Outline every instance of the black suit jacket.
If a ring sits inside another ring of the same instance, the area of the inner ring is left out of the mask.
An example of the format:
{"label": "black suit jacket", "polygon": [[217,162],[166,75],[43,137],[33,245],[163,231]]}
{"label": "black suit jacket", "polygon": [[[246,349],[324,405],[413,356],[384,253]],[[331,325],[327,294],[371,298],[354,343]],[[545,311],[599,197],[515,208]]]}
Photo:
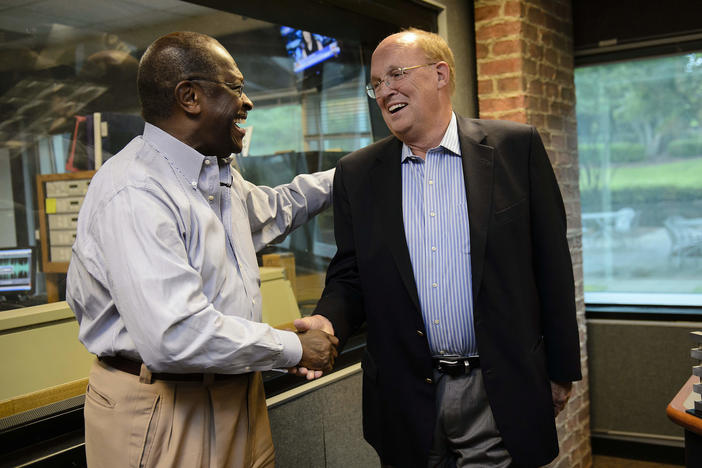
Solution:
{"label": "black suit jacket", "polygon": [[[504,443],[516,463],[522,466],[544,465],[557,456],[558,448],[549,380],[564,382],[581,379],[578,331],[576,322],[573,273],[566,235],[566,218],[560,191],[541,139],[534,128],[510,122],[457,118],[469,212],[475,331],[487,395]],[[363,421],[365,438],[376,448],[383,462],[401,467],[426,466],[435,420],[435,388],[432,382],[432,364],[404,230],[401,200],[401,141],[391,136],[340,159],[334,181],[334,223],[338,250],[329,267],[325,289],[316,311],[330,319],[342,344],[363,322],[367,322],[367,352],[363,362]]]}

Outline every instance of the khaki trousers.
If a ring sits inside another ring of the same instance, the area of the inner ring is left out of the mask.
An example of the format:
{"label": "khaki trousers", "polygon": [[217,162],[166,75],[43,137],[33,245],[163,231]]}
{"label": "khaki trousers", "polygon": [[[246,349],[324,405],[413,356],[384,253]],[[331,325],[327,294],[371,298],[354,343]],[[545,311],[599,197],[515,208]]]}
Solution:
{"label": "khaki trousers", "polygon": [[253,468],[274,466],[274,452],[262,381],[260,373],[236,375],[230,379],[207,382],[189,382],[151,381],[148,371],[140,377],[114,369],[97,360],[91,369],[85,403],[86,456],[89,468],[162,467],[212,468],[216,467]]}

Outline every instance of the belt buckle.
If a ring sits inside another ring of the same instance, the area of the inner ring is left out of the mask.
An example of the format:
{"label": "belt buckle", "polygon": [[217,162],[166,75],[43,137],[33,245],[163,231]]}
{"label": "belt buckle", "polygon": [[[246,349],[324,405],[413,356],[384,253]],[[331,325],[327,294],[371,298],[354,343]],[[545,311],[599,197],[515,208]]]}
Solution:
{"label": "belt buckle", "polygon": [[469,372],[470,367],[468,361],[469,360],[464,360],[438,359],[439,367],[442,372],[452,376],[457,376]]}
{"label": "belt buckle", "polygon": [[460,361],[457,359],[438,359],[439,365],[439,366],[443,366],[454,367],[458,365]]}
{"label": "belt buckle", "polygon": [[453,376],[466,375],[470,373],[472,368],[469,358],[464,358],[460,359],[438,359],[438,366],[439,370],[446,374]]}

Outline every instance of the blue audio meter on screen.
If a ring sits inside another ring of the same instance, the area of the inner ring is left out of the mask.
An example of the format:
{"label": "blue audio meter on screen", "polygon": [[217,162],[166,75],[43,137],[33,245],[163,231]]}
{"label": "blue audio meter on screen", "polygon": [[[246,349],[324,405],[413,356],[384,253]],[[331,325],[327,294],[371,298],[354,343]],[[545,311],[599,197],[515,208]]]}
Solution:
{"label": "blue audio meter on screen", "polygon": [[33,289],[33,261],[31,248],[14,248],[10,249],[0,249],[0,295],[17,294],[23,294],[27,295],[31,293]]}

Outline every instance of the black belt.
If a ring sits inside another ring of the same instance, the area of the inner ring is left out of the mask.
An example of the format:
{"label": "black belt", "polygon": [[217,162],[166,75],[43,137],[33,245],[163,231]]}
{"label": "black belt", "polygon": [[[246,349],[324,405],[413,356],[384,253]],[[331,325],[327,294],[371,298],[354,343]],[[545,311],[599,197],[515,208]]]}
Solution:
{"label": "black belt", "polygon": [[[123,372],[138,376],[140,375],[142,362],[118,356],[103,356],[97,358],[102,362],[107,365]],[[203,382],[208,374],[198,373],[185,373],[181,374],[171,373],[151,373],[151,380],[174,381],[188,381],[193,382],[198,381]],[[214,374],[214,380],[222,380],[231,379],[239,374]]]}
{"label": "black belt", "polygon": [[478,356],[470,356],[472,357],[456,358],[434,358],[434,367],[440,372],[452,376],[456,376],[468,374],[472,369],[480,367],[480,361]]}

